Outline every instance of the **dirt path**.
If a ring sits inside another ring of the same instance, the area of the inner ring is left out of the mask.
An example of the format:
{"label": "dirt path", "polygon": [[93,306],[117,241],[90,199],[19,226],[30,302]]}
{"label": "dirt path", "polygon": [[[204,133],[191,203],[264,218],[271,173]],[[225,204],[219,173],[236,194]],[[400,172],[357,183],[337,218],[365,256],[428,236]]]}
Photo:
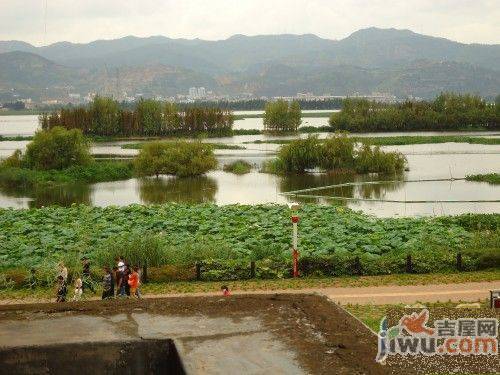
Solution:
{"label": "dirt path", "polygon": [[[326,296],[332,300],[339,303],[344,304],[350,303],[355,304],[374,304],[378,305],[387,304],[448,301],[457,302],[461,301],[472,302],[489,299],[489,291],[495,289],[500,291],[500,280],[489,282],[475,282],[455,284],[422,285],[408,286],[382,286],[360,287],[335,287],[319,288],[287,289],[281,290],[233,291],[233,295],[264,294],[273,294],[278,293],[285,294],[308,293],[317,293]],[[211,293],[161,294],[147,295],[144,298],[172,297],[187,296],[207,296],[220,295],[219,291]],[[47,299],[28,299],[19,300],[0,300],[0,305],[24,303],[28,303],[51,302]],[[89,298],[95,300],[100,298]]]}

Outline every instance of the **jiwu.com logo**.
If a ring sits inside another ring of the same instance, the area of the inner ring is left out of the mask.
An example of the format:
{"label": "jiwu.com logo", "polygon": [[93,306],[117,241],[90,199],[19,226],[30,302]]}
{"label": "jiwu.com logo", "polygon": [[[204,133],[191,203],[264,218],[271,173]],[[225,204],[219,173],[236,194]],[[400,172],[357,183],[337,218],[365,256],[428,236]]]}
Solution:
{"label": "jiwu.com logo", "polygon": [[382,363],[390,355],[398,354],[407,355],[496,355],[498,351],[498,319],[492,318],[468,318],[435,320],[433,328],[428,326],[429,312],[426,308],[420,312],[402,316],[397,325],[388,328],[387,317],[382,318],[378,335],[378,352],[376,360]]}

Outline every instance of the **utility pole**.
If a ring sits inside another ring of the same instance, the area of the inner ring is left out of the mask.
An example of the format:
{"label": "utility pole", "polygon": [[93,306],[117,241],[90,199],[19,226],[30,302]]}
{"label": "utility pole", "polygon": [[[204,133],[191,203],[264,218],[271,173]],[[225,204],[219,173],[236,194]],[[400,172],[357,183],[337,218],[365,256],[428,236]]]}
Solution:
{"label": "utility pole", "polygon": [[[298,250],[298,228],[299,216],[294,212],[291,217],[292,225],[292,247],[293,269],[293,277],[295,278],[299,276],[298,267],[298,259],[299,255]],[[300,207],[298,203],[294,203],[289,206],[293,211],[297,211]]]}

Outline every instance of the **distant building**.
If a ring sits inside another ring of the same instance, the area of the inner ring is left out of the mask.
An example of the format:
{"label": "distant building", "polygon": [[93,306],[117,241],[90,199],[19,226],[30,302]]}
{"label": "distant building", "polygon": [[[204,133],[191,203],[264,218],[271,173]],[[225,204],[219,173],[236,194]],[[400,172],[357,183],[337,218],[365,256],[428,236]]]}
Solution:
{"label": "distant building", "polygon": [[205,88],[203,87],[191,87],[190,89],[189,87],[188,98],[188,99],[193,100],[199,99],[203,99],[207,97],[207,93]]}

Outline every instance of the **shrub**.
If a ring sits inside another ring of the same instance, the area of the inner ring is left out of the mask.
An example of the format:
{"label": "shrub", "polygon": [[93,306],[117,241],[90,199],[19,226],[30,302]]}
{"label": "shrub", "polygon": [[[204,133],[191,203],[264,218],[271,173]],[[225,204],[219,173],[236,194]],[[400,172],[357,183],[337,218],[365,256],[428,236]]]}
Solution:
{"label": "shrub", "polygon": [[355,143],[352,138],[348,137],[347,133],[336,133],[335,135],[327,138],[322,144],[319,153],[319,164],[321,168],[325,170],[348,169],[352,169],[355,161],[354,154]]}
{"label": "shrub", "polygon": [[295,172],[302,173],[307,169],[313,169],[318,165],[319,157],[319,152],[321,145],[317,137],[318,136],[309,136],[308,138],[295,140],[288,144],[282,146],[278,153],[278,159],[280,159],[285,172]]}
{"label": "shrub", "polygon": [[157,177],[161,174],[168,174],[175,175],[180,177],[195,176],[203,174],[212,169],[216,168],[217,162],[211,146],[200,142],[196,142],[177,141],[175,142],[151,142],[146,144],[141,150],[135,161],[135,170],[138,175],[143,176],[155,175]]}
{"label": "shrub", "polygon": [[92,159],[90,152],[90,146],[80,130],[67,130],[61,127],[56,127],[49,130],[38,131],[35,135],[32,142],[27,145],[26,152],[24,156],[24,164],[29,168],[37,170],[49,170],[54,169],[59,170],[78,165],[87,165],[91,163]]}
{"label": "shrub", "polygon": [[19,150],[15,150],[13,154],[4,160],[2,161],[1,165],[2,167],[11,168],[21,168],[23,163],[22,154],[21,150],[17,149]]}
{"label": "shrub", "polygon": [[356,172],[361,173],[380,173],[391,174],[403,172],[406,164],[406,160],[404,156],[397,152],[382,152],[378,146],[372,147],[367,144],[363,144],[357,153],[355,167]]}

